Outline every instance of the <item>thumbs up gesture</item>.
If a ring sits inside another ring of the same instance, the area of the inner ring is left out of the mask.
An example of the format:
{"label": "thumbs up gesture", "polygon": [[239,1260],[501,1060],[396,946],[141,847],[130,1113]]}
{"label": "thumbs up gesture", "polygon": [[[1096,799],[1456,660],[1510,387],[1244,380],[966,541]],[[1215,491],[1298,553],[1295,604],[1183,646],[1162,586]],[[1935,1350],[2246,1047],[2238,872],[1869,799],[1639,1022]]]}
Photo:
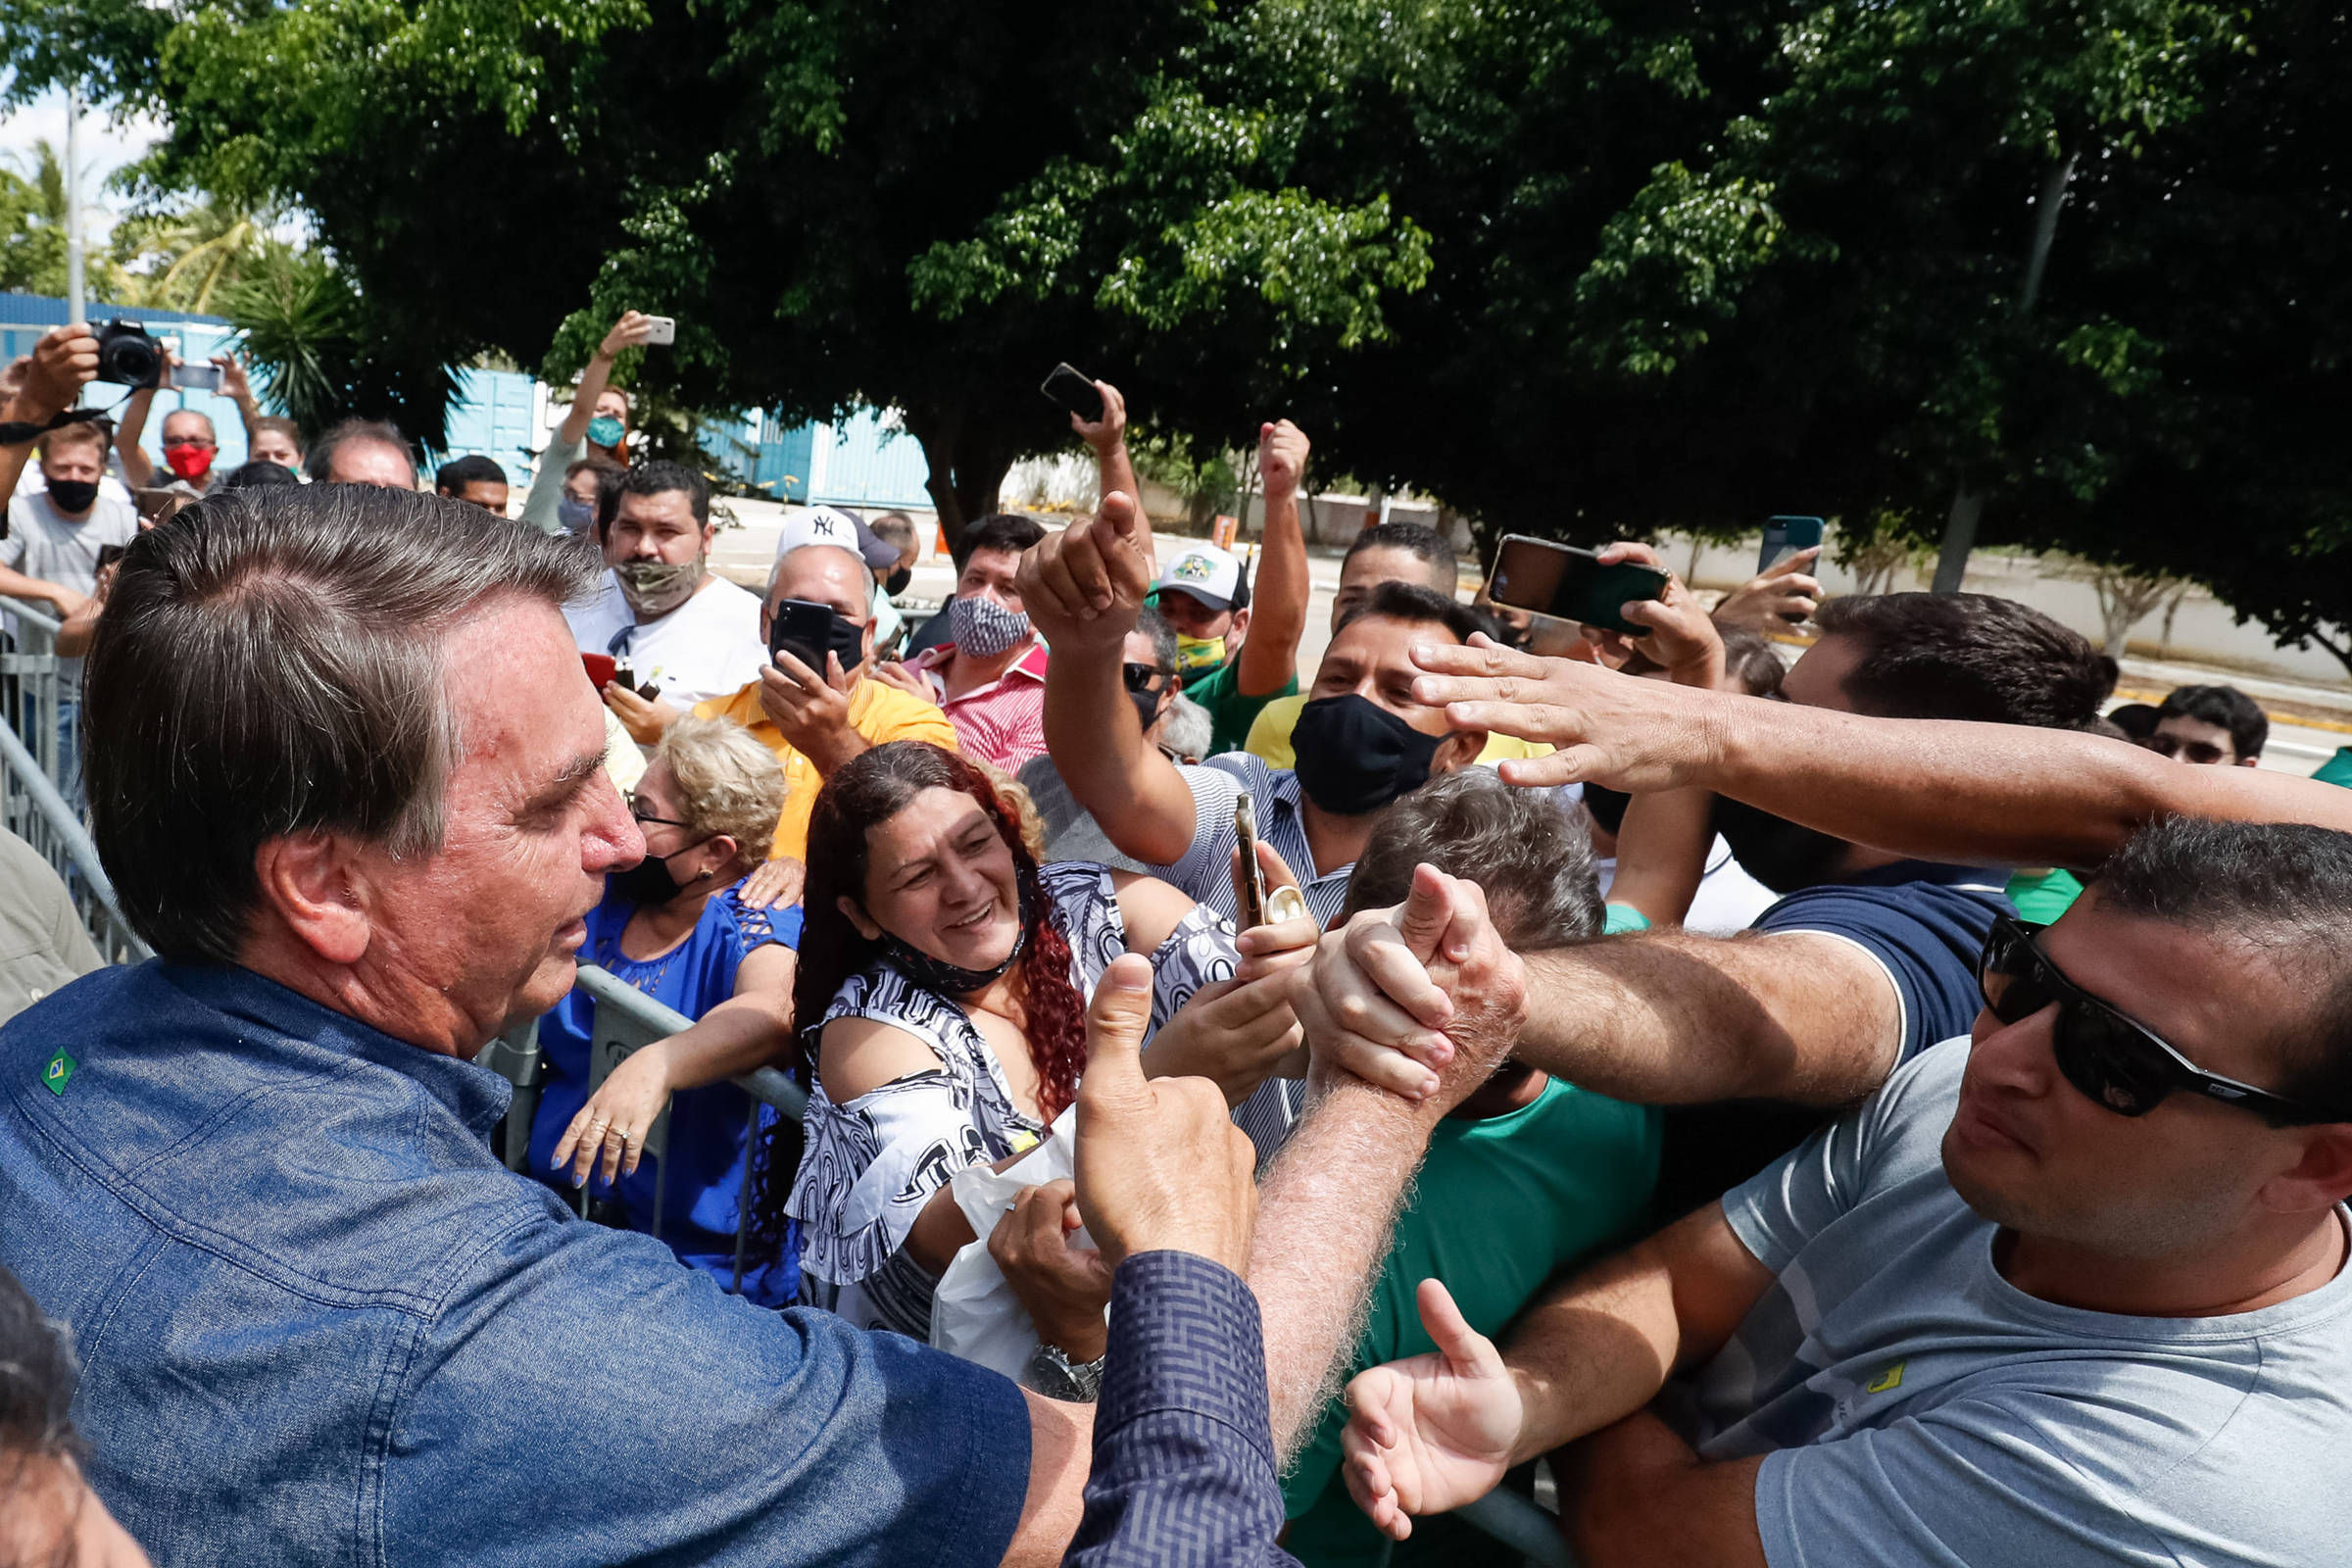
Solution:
{"label": "thumbs up gesture", "polygon": [[1146,1078],[1140,1054],[1152,1003],[1152,965],[1140,956],[1124,955],[1113,961],[1099,984],[1087,1016],[1088,1055],[1078,1094],[1074,1160],[1077,1206],[1106,1264],[1113,1268],[1128,1255],[1156,1250],[1196,1252],[1240,1274],[1247,1269],[1255,1215],[1254,1152],[1250,1140],[1230,1120],[1225,1096],[1206,1078]]}

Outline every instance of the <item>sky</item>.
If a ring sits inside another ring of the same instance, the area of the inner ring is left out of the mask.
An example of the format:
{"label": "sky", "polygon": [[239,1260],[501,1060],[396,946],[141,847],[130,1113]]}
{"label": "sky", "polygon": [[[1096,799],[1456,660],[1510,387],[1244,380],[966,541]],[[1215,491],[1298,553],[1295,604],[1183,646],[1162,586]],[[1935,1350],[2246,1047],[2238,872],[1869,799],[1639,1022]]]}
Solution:
{"label": "sky", "polygon": [[[112,227],[112,213],[121,207],[121,199],[104,191],[104,180],[116,170],[139,157],[166,132],[162,123],[138,116],[117,123],[104,113],[85,109],[80,127],[80,157],[83,168],[82,194],[93,239],[101,237]],[[63,91],[49,91],[24,107],[9,111],[0,120],[0,161],[19,174],[29,176],[34,166],[36,141],[47,139],[63,153],[67,103]]]}

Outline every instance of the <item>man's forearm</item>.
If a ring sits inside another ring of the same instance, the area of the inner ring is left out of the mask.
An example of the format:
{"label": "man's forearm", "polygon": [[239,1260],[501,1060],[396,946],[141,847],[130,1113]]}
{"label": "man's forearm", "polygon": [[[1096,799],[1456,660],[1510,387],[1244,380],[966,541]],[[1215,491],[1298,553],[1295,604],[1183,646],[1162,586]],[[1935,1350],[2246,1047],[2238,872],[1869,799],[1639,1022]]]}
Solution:
{"label": "man's forearm", "polygon": [[1426,1110],[1351,1078],[1343,1078],[1315,1099],[1260,1182],[1257,1225],[1249,1277],[1264,1313],[1267,1378],[1276,1451],[1287,1464],[1320,1410],[1337,1395],[1339,1367],[1361,1335],[1370,1290],[1385,1261],[1402,1197],[1425,1153],[1433,1119]]}
{"label": "man's forearm", "polygon": [[1132,497],[1136,503],[1134,538],[1146,561],[1156,564],[1155,543],[1149,515],[1142,504],[1139,479],[1133,466],[1131,456],[1122,439],[1105,450],[1098,450],[1099,497],[1118,493]]}
{"label": "man's forearm", "polygon": [[1698,768],[1696,782],[1802,824],[1892,853],[1962,863],[2094,868],[2145,821],[2176,814],[2247,821],[2301,821],[2352,832],[2352,791],[2258,769],[2191,768],[2107,738],[2009,725],[1870,718],[1821,710],[1720,697],[1723,740],[1718,757]]}
{"label": "man's forearm", "polygon": [[1866,956],[1834,938],[1796,931],[1728,940],[1665,930],[1526,956],[1530,1016],[1513,1052],[1517,1058],[1611,1098],[1650,1104],[1700,1103],[1737,1098],[1775,1098],[1827,1105],[1841,1104],[1882,1082],[1898,1042],[1900,1006],[1891,985]]}
{"label": "man's forearm", "polygon": [[1250,633],[1241,653],[1237,680],[1244,696],[1262,697],[1279,693],[1296,675],[1298,655],[1307,619],[1311,582],[1296,494],[1267,498]]}
{"label": "man's forearm", "polygon": [[1195,828],[1191,795],[1164,757],[1143,742],[1141,725],[1123,685],[1119,646],[1057,651],[1049,664],[1044,706],[1044,729],[1050,756],[1075,801],[1091,814],[1116,848],[1149,864],[1173,864],[1190,848]]}
{"label": "man's forearm", "polygon": [[155,394],[155,388],[143,388],[131,394],[124,404],[121,422],[118,427],[115,444],[126,479],[134,489],[149,486],[153,477],[153,466],[139,445]]}
{"label": "man's forearm", "polygon": [[29,576],[13,568],[0,566],[0,596],[10,597],[31,601],[58,604],[61,595],[74,592],[60,585]]}

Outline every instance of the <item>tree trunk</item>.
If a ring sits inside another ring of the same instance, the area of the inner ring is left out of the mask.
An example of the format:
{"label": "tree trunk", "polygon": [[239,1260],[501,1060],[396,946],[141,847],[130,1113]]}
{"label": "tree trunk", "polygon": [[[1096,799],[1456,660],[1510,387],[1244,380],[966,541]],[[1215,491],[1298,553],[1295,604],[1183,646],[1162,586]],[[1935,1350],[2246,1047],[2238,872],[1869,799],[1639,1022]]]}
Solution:
{"label": "tree trunk", "polygon": [[953,558],[961,562],[963,537],[972,523],[999,509],[1003,481],[1011,464],[1009,450],[973,429],[960,407],[950,407],[906,412],[906,427],[921,446],[926,462],[925,488],[933,503],[943,538]]}

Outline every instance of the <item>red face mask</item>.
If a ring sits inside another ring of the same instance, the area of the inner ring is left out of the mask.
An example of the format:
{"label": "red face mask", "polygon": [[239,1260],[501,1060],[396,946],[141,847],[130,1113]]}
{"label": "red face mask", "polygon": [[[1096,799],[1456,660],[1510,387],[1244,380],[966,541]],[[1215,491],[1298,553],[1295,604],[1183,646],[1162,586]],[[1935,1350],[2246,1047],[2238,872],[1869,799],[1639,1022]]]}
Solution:
{"label": "red face mask", "polygon": [[167,465],[177,477],[192,482],[202,479],[209,471],[215,458],[215,449],[211,446],[194,443],[176,443],[165,447],[164,452]]}

